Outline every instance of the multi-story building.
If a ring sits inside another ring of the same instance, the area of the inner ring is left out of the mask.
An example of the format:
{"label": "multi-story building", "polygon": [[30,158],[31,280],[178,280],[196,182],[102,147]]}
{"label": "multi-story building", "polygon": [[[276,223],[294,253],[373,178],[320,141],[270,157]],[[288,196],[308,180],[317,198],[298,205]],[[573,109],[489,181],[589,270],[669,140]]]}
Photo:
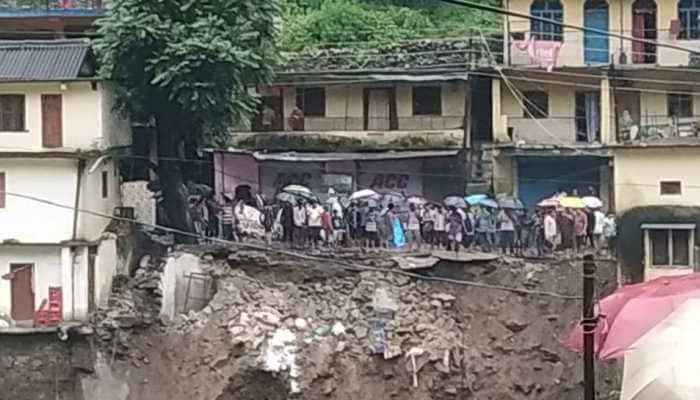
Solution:
{"label": "multi-story building", "polygon": [[60,288],[62,295],[63,320],[81,320],[108,293],[117,261],[115,237],[104,232],[116,207],[120,207],[119,176],[115,158],[109,157],[130,144],[131,137],[129,125],[113,111],[114,103],[109,84],[95,77],[94,63],[89,43],[81,40],[0,42],[0,277],[0,306],[19,323],[32,320],[34,313],[48,297],[50,288]]}
{"label": "multi-story building", "polygon": [[410,52],[400,46],[369,55],[322,53],[314,57],[298,58],[289,62],[274,84],[262,90],[263,99],[258,116],[247,125],[232,132],[231,148],[215,153],[217,193],[234,192],[236,187],[243,185],[272,197],[285,185],[295,183],[306,185],[318,193],[325,193],[330,187],[344,194],[369,187],[378,191],[392,191],[439,200],[446,195],[464,193],[466,181],[485,183],[482,170],[470,169],[468,156],[475,140],[489,140],[490,120],[478,126],[470,114],[490,111],[488,94],[485,101],[472,102],[473,93],[489,87],[488,81],[479,83],[467,75],[472,50],[464,42],[456,48],[454,42],[410,43]]}
{"label": "multi-story building", "polygon": [[535,20],[512,17],[504,18],[503,74],[493,81],[493,118],[495,146],[495,186],[498,191],[515,191],[530,205],[560,189],[585,193],[592,187],[604,200],[608,208],[621,216],[620,229],[623,262],[630,267],[634,279],[648,278],[660,272],[693,268],[697,210],[678,206],[698,207],[700,200],[700,187],[695,184],[694,174],[699,162],[700,76],[692,50],[700,50],[700,2],[693,0],[625,0],[613,2],[598,0],[509,0],[507,9],[587,28],[580,30]]}

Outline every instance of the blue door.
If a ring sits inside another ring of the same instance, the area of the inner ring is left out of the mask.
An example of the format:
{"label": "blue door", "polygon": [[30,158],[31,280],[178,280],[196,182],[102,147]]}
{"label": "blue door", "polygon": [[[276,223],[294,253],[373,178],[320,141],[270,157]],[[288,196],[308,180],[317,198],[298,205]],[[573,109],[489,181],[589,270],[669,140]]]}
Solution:
{"label": "blue door", "polygon": [[[606,64],[610,62],[609,47],[609,36],[592,32],[584,31],[584,63],[589,64],[604,63]],[[606,0],[587,0],[584,6],[584,27],[608,32],[609,28],[609,21],[608,6]]]}

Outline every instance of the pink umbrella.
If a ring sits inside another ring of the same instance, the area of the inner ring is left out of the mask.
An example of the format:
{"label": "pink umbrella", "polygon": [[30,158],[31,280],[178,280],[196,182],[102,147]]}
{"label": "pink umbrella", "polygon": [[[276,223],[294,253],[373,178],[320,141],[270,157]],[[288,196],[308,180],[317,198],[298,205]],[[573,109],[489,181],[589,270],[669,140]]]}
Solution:
{"label": "pink umbrella", "polygon": [[[700,272],[677,276],[661,277],[642,283],[620,287],[615,292],[601,300],[598,306],[597,313],[599,317],[595,333],[595,350],[601,360],[609,360],[618,358],[641,337],[685,302],[688,298],[700,298]],[[579,352],[583,351],[583,334],[582,327],[579,323],[569,334],[564,344],[569,349]]]}

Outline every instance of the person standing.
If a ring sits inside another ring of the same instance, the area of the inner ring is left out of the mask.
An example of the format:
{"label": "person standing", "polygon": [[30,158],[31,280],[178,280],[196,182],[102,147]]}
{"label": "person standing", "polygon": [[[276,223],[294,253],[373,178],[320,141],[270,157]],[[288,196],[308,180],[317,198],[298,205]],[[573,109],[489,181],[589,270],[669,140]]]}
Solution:
{"label": "person standing", "polygon": [[607,246],[612,256],[616,256],[617,252],[617,224],[615,214],[609,213],[603,221],[603,236],[607,242]]}
{"label": "person standing", "polygon": [[225,196],[224,197],[224,204],[222,207],[222,238],[228,241],[235,240],[234,228],[235,222],[235,216],[233,208],[233,203],[231,199]]}
{"label": "person standing", "polygon": [[451,207],[448,209],[447,226],[449,247],[456,252],[459,252],[460,246],[463,239],[464,228],[463,223],[464,220],[462,216],[455,207]]}
{"label": "person standing", "polygon": [[574,248],[575,237],[574,230],[574,217],[572,211],[569,209],[564,209],[559,215],[556,221],[557,223],[557,229],[561,237],[560,244],[560,249],[567,251]]}
{"label": "person standing", "polygon": [[442,205],[437,205],[434,211],[433,217],[434,223],[434,234],[433,245],[438,247],[436,248],[440,251],[444,246],[446,242],[447,237],[446,226],[446,218],[445,211]]}
{"label": "person standing", "polygon": [[280,217],[283,233],[283,242],[291,247],[293,244],[292,240],[293,236],[294,222],[294,208],[292,204],[288,202],[283,202],[282,207],[280,213],[281,213]]}
{"label": "person standing", "polygon": [[408,251],[416,251],[420,251],[422,241],[421,232],[421,218],[418,211],[415,206],[415,204],[410,204],[408,214],[406,228],[406,237],[408,246],[407,247]]}
{"label": "person standing", "polygon": [[554,211],[545,212],[543,220],[544,243],[548,251],[555,251],[557,244],[557,239],[559,236],[557,220],[556,220],[554,215]]}
{"label": "person standing", "polygon": [[515,226],[512,217],[508,211],[502,208],[498,213],[497,218],[499,241],[501,248],[502,254],[514,254],[514,242]]}
{"label": "person standing", "polygon": [[298,200],[296,205],[293,210],[293,219],[294,225],[292,241],[294,247],[303,248],[305,244],[306,240],[306,236],[307,216],[306,208],[303,200]]}
{"label": "person standing", "polygon": [[260,218],[264,229],[265,235],[265,241],[268,246],[272,246],[272,241],[273,231],[275,220],[275,214],[273,205],[268,201],[264,206]]}
{"label": "person standing", "polygon": [[346,235],[347,231],[347,225],[345,219],[335,210],[332,219],[332,226],[334,238],[333,239],[333,244],[336,246],[340,245],[347,246],[347,239]]}
{"label": "person standing", "polygon": [[361,212],[356,203],[355,202],[351,202],[349,207],[346,211],[345,215],[346,219],[346,225],[348,233],[348,241],[349,245],[354,247],[359,245],[362,238],[361,225]]}
{"label": "person standing", "polygon": [[379,216],[377,210],[373,207],[369,207],[365,219],[364,217],[365,240],[365,246],[369,248],[379,247],[378,224]]}
{"label": "person standing", "polygon": [[593,218],[592,241],[593,248],[597,250],[601,247],[600,246],[601,239],[603,235],[603,231],[605,216],[602,211],[598,208],[592,210]]}
{"label": "person standing", "polygon": [[489,252],[495,246],[496,242],[496,216],[494,211],[490,208],[485,208],[485,216],[487,224],[487,240],[489,248]]}
{"label": "person standing", "polygon": [[475,235],[475,227],[476,223],[475,216],[470,207],[465,209],[464,228],[465,230],[463,244],[465,249],[470,249],[474,241]]}
{"label": "person standing", "polygon": [[573,210],[574,216],[575,248],[575,252],[577,253],[581,251],[585,248],[587,233],[587,229],[588,217],[585,211],[581,209]]}
{"label": "person standing", "polygon": [[322,217],[324,210],[317,201],[313,201],[315,202],[311,202],[307,208],[307,213],[308,233],[307,238],[309,242],[309,245],[315,248],[318,247],[319,242],[321,238],[320,236],[322,228],[323,228]]}
{"label": "person standing", "polygon": [[384,213],[380,226],[380,232],[382,243],[382,247],[387,248],[391,248],[393,243],[394,235],[394,223],[396,216],[393,203],[389,203]]}
{"label": "person standing", "polygon": [[333,218],[331,214],[330,207],[327,205],[323,207],[323,211],[321,217],[322,229],[323,235],[323,239],[327,247],[330,247],[333,240]]}

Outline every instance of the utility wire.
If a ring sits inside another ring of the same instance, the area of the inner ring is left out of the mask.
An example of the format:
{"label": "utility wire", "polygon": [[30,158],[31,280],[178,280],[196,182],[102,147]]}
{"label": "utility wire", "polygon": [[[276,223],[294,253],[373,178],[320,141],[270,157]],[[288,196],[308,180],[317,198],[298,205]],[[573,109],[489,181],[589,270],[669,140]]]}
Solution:
{"label": "utility wire", "polygon": [[292,251],[283,250],[268,246],[237,242],[203,236],[198,234],[156,224],[141,222],[133,219],[125,218],[67,205],[34,196],[6,191],[0,191],[3,194],[57,207],[106,219],[132,223],[161,230],[166,232],[227,245],[274,253],[304,260],[335,264],[349,271],[362,272],[377,272],[401,275],[417,279],[440,282],[483,289],[501,291],[524,295],[533,295],[557,298],[567,300],[581,300],[581,296],[513,287],[501,285],[496,285],[467,280],[462,280],[431,276],[427,276],[396,269],[373,267],[328,258],[312,256]]}

